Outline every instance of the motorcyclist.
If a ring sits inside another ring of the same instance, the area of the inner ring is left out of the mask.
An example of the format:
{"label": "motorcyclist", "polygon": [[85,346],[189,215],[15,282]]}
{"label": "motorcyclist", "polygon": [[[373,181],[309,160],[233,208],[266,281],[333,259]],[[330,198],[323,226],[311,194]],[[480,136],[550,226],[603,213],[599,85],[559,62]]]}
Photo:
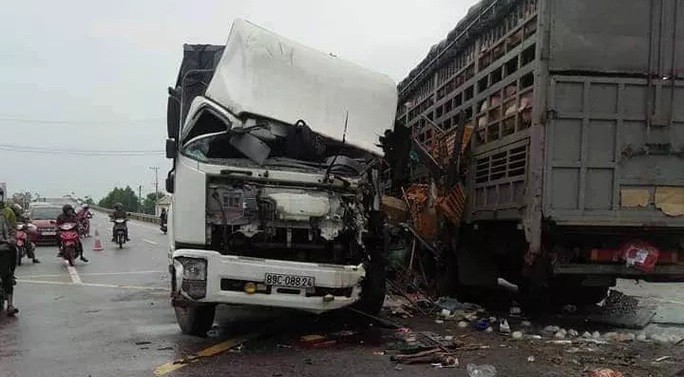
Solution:
{"label": "motorcyclist", "polygon": [[167,210],[164,208],[161,209],[160,218],[160,223],[162,228],[163,228],[167,225],[167,221],[168,217]]}
{"label": "motorcyclist", "polygon": [[[23,209],[19,204],[16,203],[11,206],[12,211],[13,211],[18,222],[29,225],[30,219],[25,213]],[[32,259],[33,263],[40,263],[40,261],[36,258],[35,253],[35,247],[30,242],[27,248],[26,253],[28,258]]]}
{"label": "motorcyclist", "polygon": [[[112,220],[121,219],[128,220],[128,216],[127,212],[123,210],[123,207],[121,203],[116,203],[114,206],[115,210],[114,211],[110,216]],[[116,224],[115,223],[112,229],[112,242],[115,242],[115,228]],[[130,241],[130,239],[128,233],[128,228],[126,225],[125,229],[125,233],[126,241]]]}
{"label": "motorcyclist", "polygon": [[[0,188],[0,279],[3,285],[0,287],[3,291],[5,299],[7,302],[7,309],[6,313],[9,317],[18,314],[18,310],[13,303],[13,293],[16,282],[14,271],[16,267],[16,253],[14,243],[14,228],[12,225],[16,220],[13,211],[5,205],[4,191]],[[0,309],[5,304],[0,301]]]}
{"label": "motorcyclist", "polygon": [[[62,213],[57,217],[56,222],[58,229],[62,225],[66,223],[75,223],[77,232],[79,227],[79,222],[78,217],[75,212],[73,208],[70,204],[65,204],[62,208]],[[84,257],[84,252],[82,243],[79,238],[78,242],[78,253],[82,262],[88,262],[88,259]],[[61,244],[60,246],[60,254],[61,252]]]}
{"label": "motorcyclist", "polygon": [[[89,225],[89,221],[93,216],[93,215],[89,210],[89,205],[86,203],[81,207],[77,213],[77,216],[79,220],[79,224],[83,224],[84,226]],[[84,229],[88,231],[88,235],[89,233],[88,229]]]}

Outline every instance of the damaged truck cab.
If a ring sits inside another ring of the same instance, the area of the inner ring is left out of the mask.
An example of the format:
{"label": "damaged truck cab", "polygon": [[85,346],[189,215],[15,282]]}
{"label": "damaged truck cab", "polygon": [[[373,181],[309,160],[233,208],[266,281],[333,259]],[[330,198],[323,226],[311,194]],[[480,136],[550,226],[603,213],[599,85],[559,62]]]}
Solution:
{"label": "damaged truck cab", "polygon": [[212,325],[216,304],[225,304],[291,308],[317,313],[353,305],[370,312],[380,310],[384,296],[384,252],[383,225],[379,210],[381,192],[379,174],[380,149],[374,143],[380,133],[394,122],[397,98],[396,85],[390,78],[301,45],[242,20],[235,20],[226,46],[186,45],[176,87],[169,89],[167,157],[174,160],[167,179],[167,191],[174,193],[169,219],[169,267],[172,283],[172,300],[180,327],[184,332],[203,337]]}

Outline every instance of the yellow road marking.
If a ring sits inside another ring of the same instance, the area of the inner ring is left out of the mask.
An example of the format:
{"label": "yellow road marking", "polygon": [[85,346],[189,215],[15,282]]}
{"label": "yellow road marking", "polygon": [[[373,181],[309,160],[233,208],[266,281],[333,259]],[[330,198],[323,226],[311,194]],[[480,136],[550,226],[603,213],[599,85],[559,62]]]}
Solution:
{"label": "yellow road marking", "polygon": [[202,350],[193,355],[161,365],[154,370],[154,375],[158,377],[165,375],[181,368],[189,364],[196,362],[202,358],[210,357],[226,351],[238,346],[248,340],[255,338],[259,334],[251,334],[241,337],[233,338]]}
{"label": "yellow road marking", "polygon": [[[167,291],[167,288],[159,287],[150,287],[140,286],[122,285],[104,284],[90,283],[80,283],[79,286],[91,287],[112,288],[124,289],[139,290],[166,291]],[[70,282],[50,281],[32,280],[21,279],[17,279],[17,282],[22,283],[42,284],[55,285],[75,285]]]}

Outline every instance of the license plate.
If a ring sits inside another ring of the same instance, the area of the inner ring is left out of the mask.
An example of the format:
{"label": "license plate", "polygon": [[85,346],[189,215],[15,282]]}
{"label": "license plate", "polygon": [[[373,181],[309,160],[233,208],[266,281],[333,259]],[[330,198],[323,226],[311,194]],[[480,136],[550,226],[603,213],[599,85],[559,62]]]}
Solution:
{"label": "license plate", "polygon": [[52,236],[56,235],[56,231],[43,231],[41,234],[45,236]]}
{"label": "license plate", "polygon": [[315,286],[315,282],[314,277],[300,276],[293,275],[275,274],[267,273],[265,276],[265,284],[270,285],[286,287],[305,288],[310,288]]}

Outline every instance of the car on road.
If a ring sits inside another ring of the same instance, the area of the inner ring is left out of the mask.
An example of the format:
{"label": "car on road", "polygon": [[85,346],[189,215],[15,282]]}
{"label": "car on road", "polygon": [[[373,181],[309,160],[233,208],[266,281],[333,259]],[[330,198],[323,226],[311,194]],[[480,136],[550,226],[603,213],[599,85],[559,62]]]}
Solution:
{"label": "car on road", "polygon": [[36,243],[47,244],[57,244],[57,231],[56,220],[62,210],[60,206],[50,205],[41,205],[39,206],[32,206],[29,211],[29,217],[31,218],[32,222],[37,228],[37,236]]}

